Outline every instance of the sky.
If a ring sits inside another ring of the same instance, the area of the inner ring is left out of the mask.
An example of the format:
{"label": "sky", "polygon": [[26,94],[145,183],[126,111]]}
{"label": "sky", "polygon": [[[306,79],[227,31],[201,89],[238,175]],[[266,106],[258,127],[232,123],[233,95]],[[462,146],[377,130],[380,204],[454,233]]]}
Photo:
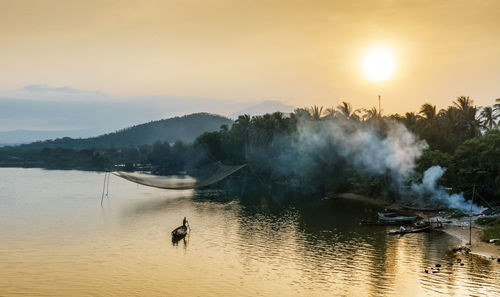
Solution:
{"label": "sky", "polygon": [[[377,95],[381,94],[384,113],[415,111],[426,101],[443,108],[462,95],[470,96],[480,106],[491,105],[500,95],[500,0],[410,1],[387,0],[339,1],[245,1],[217,0],[193,1],[187,0],[141,1],[0,0],[0,98],[48,101],[99,101],[117,103],[134,101],[137,106],[153,98],[157,101],[184,101],[195,113],[205,106],[213,106],[214,112],[219,111],[217,106],[275,100],[298,107],[311,105],[336,106],[342,101],[348,101],[356,108],[377,106]],[[394,73],[385,81],[375,82],[367,79],[362,70],[362,61],[372,48],[381,46],[390,51],[395,63]],[[88,93],[84,96],[46,96],[35,89],[27,92],[26,86],[43,86],[67,93],[73,89]],[[24,99],[18,96],[19,92],[30,93]]]}

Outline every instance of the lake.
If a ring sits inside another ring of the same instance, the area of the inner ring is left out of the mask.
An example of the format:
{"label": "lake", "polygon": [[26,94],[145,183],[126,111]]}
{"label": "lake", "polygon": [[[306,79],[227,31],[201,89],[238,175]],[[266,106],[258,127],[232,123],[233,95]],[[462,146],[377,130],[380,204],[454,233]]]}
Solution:
{"label": "lake", "polygon": [[[409,234],[402,237],[386,235],[388,228],[375,226],[359,226],[358,221],[364,218],[374,218],[377,210],[356,202],[323,200],[308,196],[295,203],[261,197],[242,199],[212,190],[202,191],[185,190],[181,191],[163,190],[137,185],[111,175],[108,196],[100,206],[104,174],[79,171],[52,171],[36,169],[0,168],[0,296],[375,296],[500,296],[500,264],[473,256],[456,255],[448,252],[449,247],[458,243],[456,239],[440,232]],[[174,243],[169,232],[181,224],[184,216],[188,218],[192,230],[184,240]],[[432,273],[438,263],[442,265],[438,273]]]}

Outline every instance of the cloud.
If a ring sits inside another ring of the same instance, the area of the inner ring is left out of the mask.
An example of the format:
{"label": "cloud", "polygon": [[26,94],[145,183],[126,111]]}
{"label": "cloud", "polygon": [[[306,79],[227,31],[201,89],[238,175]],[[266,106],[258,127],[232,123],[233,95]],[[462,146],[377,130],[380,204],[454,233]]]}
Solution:
{"label": "cloud", "polygon": [[0,90],[0,97],[19,99],[40,100],[49,101],[47,100],[58,101],[66,101],[71,100],[75,101],[84,100],[102,100],[110,97],[109,95],[100,91],[80,90],[68,86],[60,87],[52,87],[45,85],[28,85],[17,89],[9,90]]}

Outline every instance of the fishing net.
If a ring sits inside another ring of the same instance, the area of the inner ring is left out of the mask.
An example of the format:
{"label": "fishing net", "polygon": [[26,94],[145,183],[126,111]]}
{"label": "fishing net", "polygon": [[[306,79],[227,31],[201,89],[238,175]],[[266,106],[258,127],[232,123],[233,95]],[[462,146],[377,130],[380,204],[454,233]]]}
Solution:
{"label": "fishing net", "polygon": [[220,162],[216,162],[198,169],[195,176],[161,176],[144,173],[131,173],[119,171],[112,173],[115,175],[125,179],[142,185],[166,189],[192,189],[199,188],[213,184],[234,173],[246,165],[231,166],[225,165]]}

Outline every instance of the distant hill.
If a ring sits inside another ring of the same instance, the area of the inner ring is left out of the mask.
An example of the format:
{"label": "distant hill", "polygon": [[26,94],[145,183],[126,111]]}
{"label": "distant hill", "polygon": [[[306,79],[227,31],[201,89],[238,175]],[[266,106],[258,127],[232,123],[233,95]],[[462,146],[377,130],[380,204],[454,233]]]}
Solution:
{"label": "distant hill", "polygon": [[65,148],[81,149],[90,148],[121,148],[146,144],[152,144],[157,141],[168,142],[172,143],[177,141],[192,142],[200,135],[205,132],[219,130],[221,125],[226,125],[231,126],[233,121],[225,117],[217,115],[205,113],[197,113],[189,115],[160,120],[134,126],[125,129],[95,137],[77,139],[66,137],[53,140],[40,141],[28,144],[19,145],[20,148],[30,149],[45,148],[56,148],[60,147]]}
{"label": "distant hill", "polygon": [[[73,137],[73,138],[92,135],[90,131],[82,130],[63,130],[59,131],[43,130],[14,130],[12,131],[4,131],[0,132],[0,146],[12,145],[28,143],[50,139],[53,139],[65,137]],[[86,134],[88,135],[81,135]]]}
{"label": "distant hill", "polygon": [[282,112],[286,114],[293,112],[295,108],[294,106],[284,104],[280,101],[268,100],[255,105],[251,106],[240,111],[229,115],[228,117],[232,119],[237,119],[239,115],[247,114],[251,116],[262,115],[269,113],[273,113],[277,111]]}

